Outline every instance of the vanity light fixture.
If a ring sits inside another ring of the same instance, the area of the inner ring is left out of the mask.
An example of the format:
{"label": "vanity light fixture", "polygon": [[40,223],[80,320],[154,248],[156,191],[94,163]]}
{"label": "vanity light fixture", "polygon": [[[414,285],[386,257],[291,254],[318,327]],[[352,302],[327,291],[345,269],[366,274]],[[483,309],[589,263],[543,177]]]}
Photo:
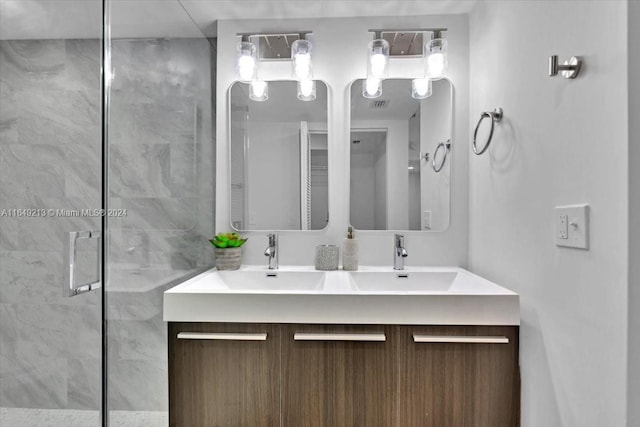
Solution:
{"label": "vanity light fixture", "polygon": [[424,99],[430,97],[432,94],[432,82],[430,78],[426,77],[424,78],[412,79],[412,85],[411,89],[412,93],[412,98],[417,99]]}
{"label": "vanity light fixture", "polygon": [[249,98],[254,101],[265,101],[269,98],[268,81],[260,80],[258,75],[259,61],[291,61],[292,76],[298,83],[297,97],[301,100],[310,101],[316,99],[316,84],[313,80],[311,51],[313,45],[306,38],[310,31],[296,31],[283,33],[238,33],[237,36],[241,37],[241,41],[237,43],[236,74],[239,81],[249,83]]}
{"label": "vanity light fixture", "polygon": [[268,100],[269,96],[268,83],[265,81],[255,80],[249,83],[249,98],[254,101],[264,101]]}
{"label": "vanity light fixture", "polygon": [[316,99],[316,81],[308,79],[310,80],[304,80],[298,81],[297,88],[297,98],[302,101],[312,101]]}
{"label": "vanity light fixture", "polygon": [[448,41],[442,37],[442,30],[436,30],[432,32],[432,39],[425,43],[424,50],[424,54],[426,69],[426,76],[434,80],[442,78],[447,70],[448,66]]}
{"label": "vanity light fixture", "polygon": [[[389,58],[424,58],[424,71],[423,76],[412,81],[412,97],[416,99],[423,99],[432,95],[432,81],[444,77],[448,64],[448,42],[441,35],[447,28],[424,28],[422,29],[392,30],[388,29],[369,29],[375,34],[374,39],[368,45],[367,79],[363,83],[363,97],[368,98],[376,98],[382,95],[382,81],[388,77]],[[431,39],[424,44],[425,33],[431,33]]]}
{"label": "vanity light fixture", "polygon": [[243,37],[242,41],[237,43],[236,52],[236,72],[238,80],[244,82],[251,82],[257,79],[257,49],[255,45]]}

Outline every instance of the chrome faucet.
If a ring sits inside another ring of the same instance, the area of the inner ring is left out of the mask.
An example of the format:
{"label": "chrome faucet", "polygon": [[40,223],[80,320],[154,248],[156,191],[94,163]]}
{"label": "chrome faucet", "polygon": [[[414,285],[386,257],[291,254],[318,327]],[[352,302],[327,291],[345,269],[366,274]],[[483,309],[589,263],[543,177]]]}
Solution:
{"label": "chrome faucet", "polygon": [[394,270],[404,270],[404,258],[409,255],[404,247],[404,236],[399,234],[395,234],[394,253]]}
{"label": "chrome faucet", "polygon": [[270,233],[266,236],[268,236],[268,247],[264,250],[264,255],[269,257],[268,264],[268,269],[278,269],[278,262],[277,233]]}

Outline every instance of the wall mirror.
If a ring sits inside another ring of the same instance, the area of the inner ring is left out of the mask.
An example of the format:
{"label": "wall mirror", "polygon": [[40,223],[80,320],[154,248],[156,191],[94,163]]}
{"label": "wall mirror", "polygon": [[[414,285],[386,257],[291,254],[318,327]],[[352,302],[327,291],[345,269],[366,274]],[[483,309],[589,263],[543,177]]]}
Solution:
{"label": "wall mirror", "polygon": [[297,100],[297,81],[272,81],[268,83],[269,98],[265,101],[254,101],[249,98],[249,85],[241,82],[234,83],[229,90],[230,118],[230,210],[231,226],[237,230],[317,230],[325,228],[328,223],[328,156],[327,123],[328,110],[327,87],[322,81],[316,81],[316,98],[312,101]]}
{"label": "wall mirror", "polygon": [[440,231],[448,228],[450,213],[450,194],[452,126],[452,85],[448,79],[432,81],[432,95],[424,99],[414,99],[411,95],[412,79],[387,79],[382,82],[382,95],[373,99],[363,97],[363,80],[356,80],[351,84],[350,151],[350,222],[355,228],[363,230],[425,230]]}

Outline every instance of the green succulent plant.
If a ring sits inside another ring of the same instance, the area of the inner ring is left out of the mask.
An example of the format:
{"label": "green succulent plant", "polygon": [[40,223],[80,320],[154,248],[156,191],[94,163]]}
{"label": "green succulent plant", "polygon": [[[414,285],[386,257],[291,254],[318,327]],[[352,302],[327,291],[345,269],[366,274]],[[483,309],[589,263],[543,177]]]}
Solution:
{"label": "green succulent plant", "polygon": [[240,247],[249,239],[245,238],[242,238],[239,234],[235,233],[218,233],[214,238],[209,240],[212,245],[217,248],[233,248]]}

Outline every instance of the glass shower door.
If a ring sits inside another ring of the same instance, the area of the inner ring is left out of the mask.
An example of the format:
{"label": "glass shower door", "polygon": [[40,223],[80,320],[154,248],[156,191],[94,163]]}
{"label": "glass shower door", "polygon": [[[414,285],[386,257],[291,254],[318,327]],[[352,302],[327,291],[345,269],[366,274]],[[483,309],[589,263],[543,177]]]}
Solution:
{"label": "glass shower door", "polygon": [[102,3],[79,1],[60,2],[0,1],[0,426],[100,426],[102,375],[102,298],[100,284],[99,239],[102,235],[102,128],[101,65]]}
{"label": "glass shower door", "polygon": [[[167,326],[162,317],[163,292],[177,282],[211,267],[214,260],[209,242],[214,230],[215,148],[215,41],[205,38],[177,1],[143,2],[106,1],[110,35],[106,40],[112,78],[108,95],[108,206],[116,215],[108,217],[108,260],[105,296],[108,358],[107,393],[108,425],[134,427],[168,426],[168,363]],[[144,25],[139,25],[131,18],[145,16]],[[171,26],[160,17],[170,17]]]}

